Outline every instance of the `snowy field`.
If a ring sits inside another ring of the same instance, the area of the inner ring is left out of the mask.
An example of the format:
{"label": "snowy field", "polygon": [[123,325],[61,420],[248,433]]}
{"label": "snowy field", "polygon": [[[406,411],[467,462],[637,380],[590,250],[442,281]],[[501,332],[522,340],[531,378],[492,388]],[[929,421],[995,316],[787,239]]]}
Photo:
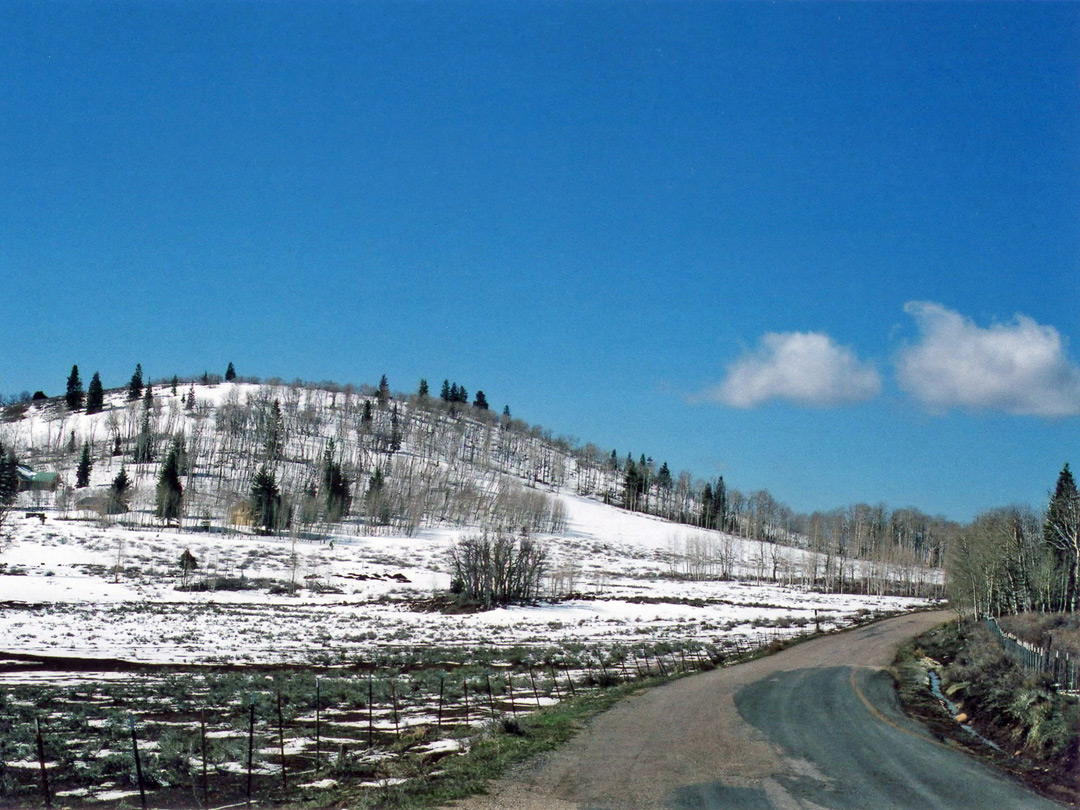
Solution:
{"label": "snowy field", "polygon": [[[550,554],[551,587],[568,596],[551,602],[448,617],[423,605],[449,586],[447,551],[463,530],[425,530],[412,537],[342,535],[316,543],[284,537],[124,529],[101,522],[27,518],[16,512],[0,556],[0,652],[124,659],[165,663],[343,663],[369,659],[381,651],[435,648],[588,645],[602,647],[670,642],[720,644],[741,639],[755,644],[766,632],[770,637],[846,625],[856,617],[916,608],[924,603],[917,599],[816,593],[797,587],[745,581],[689,580],[672,576],[674,558],[689,546],[725,543],[737,573],[748,574],[766,564],[761,555],[784,554],[783,568],[807,565],[809,553],[697,530],[562,494],[569,520],[565,534],[542,538]],[[244,581],[249,589],[182,591],[179,558],[186,548],[199,560],[190,582]]]}

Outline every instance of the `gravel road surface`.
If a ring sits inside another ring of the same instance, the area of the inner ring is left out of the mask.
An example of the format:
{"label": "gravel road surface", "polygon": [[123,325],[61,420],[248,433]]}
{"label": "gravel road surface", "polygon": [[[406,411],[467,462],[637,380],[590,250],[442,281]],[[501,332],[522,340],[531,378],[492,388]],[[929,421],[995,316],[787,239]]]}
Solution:
{"label": "gravel road surface", "polygon": [[967,755],[942,744],[899,710],[888,667],[902,641],[953,617],[949,611],[908,615],[800,644],[773,656],[691,677],[634,695],[593,720],[569,745],[547,757],[520,767],[492,785],[488,794],[453,805],[458,810],[746,810],[937,808],[944,810],[1061,809]]}

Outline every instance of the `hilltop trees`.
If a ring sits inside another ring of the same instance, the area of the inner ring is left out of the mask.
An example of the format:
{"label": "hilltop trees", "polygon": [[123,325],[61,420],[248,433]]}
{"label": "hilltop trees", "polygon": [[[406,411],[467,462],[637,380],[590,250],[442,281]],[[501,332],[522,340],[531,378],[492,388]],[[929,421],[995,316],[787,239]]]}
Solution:
{"label": "hilltop trees", "polygon": [[67,380],[67,388],[65,398],[66,404],[69,410],[78,410],[83,406],[84,398],[84,392],[77,365],[73,365],[71,372]]}
{"label": "hilltop trees", "polygon": [[236,378],[236,372],[233,363],[230,361],[228,365],[223,379],[227,382],[233,382]]}
{"label": "hilltop trees", "polygon": [[93,414],[101,412],[104,407],[104,390],[100,378],[99,373],[95,372],[89,385],[86,400],[86,414]]}
{"label": "hilltop trees", "polygon": [[143,391],[143,373],[141,364],[137,364],[128,386],[128,401],[134,401],[138,400],[142,397]]}

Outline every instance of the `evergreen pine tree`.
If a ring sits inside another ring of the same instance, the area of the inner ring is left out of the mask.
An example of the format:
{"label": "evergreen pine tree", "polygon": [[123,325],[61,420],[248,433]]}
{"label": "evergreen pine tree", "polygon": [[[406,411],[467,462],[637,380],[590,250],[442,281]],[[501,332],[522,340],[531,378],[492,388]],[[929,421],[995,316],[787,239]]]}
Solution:
{"label": "evergreen pine tree", "polygon": [[1067,462],[1060,473],[1048,507],[1043,530],[1045,543],[1052,549],[1058,571],[1057,579],[1061,584],[1061,592],[1054,601],[1056,610],[1076,612],[1080,609],[1080,493]]}
{"label": "evergreen pine tree", "polygon": [[84,442],[81,456],[76,473],[76,488],[84,488],[89,485],[93,462],[91,456],[90,446],[88,442]]}
{"label": "evergreen pine tree", "polygon": [[441,389],[440,397],[442,401],[449,403],[451,400],[451,387],[448,379],[444,379]]}
{"label": "evergreen pine tree", "polygon": [[453,404],[458,402],[460,395],[458,386],[455,381],[452,385],[449,390],[447,401]]}
{"label": "evergreen pine tree", "polygon": [[663,462],[660,469],[657,474],[656,483],[662,489],[671,489],[673,483],[671,474],[667,464]]}
{"label": "evergreen pine tree", "polygon": [[257,472],[253,480],[251,495],[251,504],[254,518],[262,534],[271,534],[277,530],[281,503],[281,497],[274,474],[263,464]]}
{"label": "evergreen pine tree", "polygon": [[468,394],[466,389],[463,385],[458,388],[458,396],[456,401],[462,404],[468,404]]}
{"label": "evergreen pine tree", "polygon": [[640,487],[640,477],[637,466],[630,455],[627,455],[626,468],[624,483],[624,508],[631,510],[637,509],[637,497]]}
{"label": "evergreen pine tree", "polygon": [[87,393],[86,404],[86,414],[92,414],[97,413],[102,411],[104,406],[104,392],[99,373],[95,372],[89,385]]}
{"label": "evergreen pine tree", "polygon": [[349,481],[345,476],[341,466],[335,458],[335,441],[331,438],[324,453],[323,474],[323,488],[328,521],[337,522],[348,512],[350,505]]}
{"label": "evergreen pine tree", "polygon": [[362,424],[369,425],[373,422],[373,410],[370,400],[365,400],[361,418]]}
{"label": "evergreen pine tree", "polygon": [[484,393],[482,390],[478,390],[473,404],[477,408],[481,410],[488,410],[489,406]]}
{"label": "evergreen pine tree", "polygon": [[191,384],[188,392],[185,404],[185,408],[188,410],[193,410],[195,407],[195,395],[194,386],[195,385]]}
{"label": "evergreen pine tree", "polygon": [[377,397],[380,407],[385,407],[388,403],[390,399],[390,390],[386,376],[384,373],[381,377],[377,392]]}
{"label": "evergreen pine tree", "polygon": [[6,450],[0,442],[0,508],[11,505],[15,501],[19,488],[19,480],[17,470],[17,461],[13,450]]}
{"label": "evergreen pine tree", "polygon": [[398,409],[395,403],[391,419],[391,433],[389,447],[391,453],[395,453],[400,449],[402,442],[402,437],[399,425]]}
{"label": "evergreen pine tree", "polygon": [[69,410],[77,410],[83,406],[84,398],[84,392],[77,365],[73,365],[71,372],[67,381],[67,388],[65,400]]}
{"label": "evergreen pine tree", "polygon": [[175,374],[171,380],[171,395],[175,396],[177,394],[178,384],[178,378]]}
{"label": "evergreen pine tree", "polygon": [[159,473],[157,488],[157,504],[156,515],[167,521],[175,521],[180,520],[182,513],[183,487],[180,480],[180,462],[178,450],[175,446],[168,453]]}
{"label": "evergreen pine tree", "polygon": [[6,451],[0,442],[0,531],[2,531],[5,519],[13,507],[17,497],[19,488],[19,480],[17,470],[17,461],[13,451]]}
{"label": "evergreen pine tree", "polygon": [[701,499],[701,527],[711,529],[716,527],[715,523],[714,502],[714,495],[712,487],[710,483],[706,482]]}
{"label": "evergreen pine tree", "polygon": [[418,394],[419,399],[426,399],[429,395],[429,389],[427,380],[422,378],[419,383]]}
{"label": "evergreen pine tree", "polygon": [[128,401],[139,400],[143,392],[143,373],[141,365],[138,363],[129,383],[128,390]]}
{"label": "evergreen pine tree", "polygon": [[110,487],[110,513],[121,513],[127,511],[127,498],[131,487],[130,480],[127,475],[125,467],[123,463],[120,470],[113,480]]}
{"label": "evergreen pine tree", "polygon": [[722,530],[726,530],[727,526],[727,506],[726,487],[722,475],[718,480],[713,492],[713,511],[715,518],[715,528]]}
{"label": "evergreen pine tree", "polygon": [[227,367],[224,378],[226,382],[233,382],[236,378],[236,372],[233,364],[230,360]]}

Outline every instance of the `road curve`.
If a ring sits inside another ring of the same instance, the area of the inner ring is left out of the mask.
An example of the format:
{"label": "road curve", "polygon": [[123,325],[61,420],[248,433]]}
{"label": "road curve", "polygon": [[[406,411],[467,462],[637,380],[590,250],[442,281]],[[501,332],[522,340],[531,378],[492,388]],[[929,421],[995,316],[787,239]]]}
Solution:
{"label": "road curve", "polygon": [[593,720],[584,731],[558,752],[519,768],[490,786],[489,793],[452,805],[457,810],[769,810],[900,808],[1060,810],[1060,806],[1036,795],[965,754],[942,744],[899,710],[890,675],[885,671],[902,641],[952,617],[950,612],[912,614],[799,644],[776,655],[694,676],[634,695]]}

